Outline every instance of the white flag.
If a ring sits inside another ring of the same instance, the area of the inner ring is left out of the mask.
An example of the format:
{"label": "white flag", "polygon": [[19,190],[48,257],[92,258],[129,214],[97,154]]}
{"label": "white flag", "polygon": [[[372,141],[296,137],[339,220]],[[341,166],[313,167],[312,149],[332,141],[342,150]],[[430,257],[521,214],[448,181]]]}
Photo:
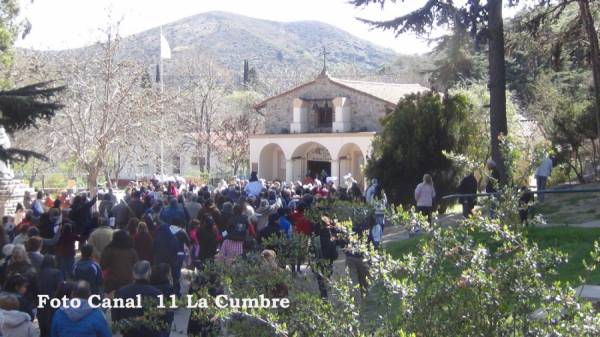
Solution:
{"label": "white flag", "polygon": [[162,33],[162,29],[161,28],[160,41],[160,55],[161,59],[170,59],[171,57],[171,50],[168,42]]}

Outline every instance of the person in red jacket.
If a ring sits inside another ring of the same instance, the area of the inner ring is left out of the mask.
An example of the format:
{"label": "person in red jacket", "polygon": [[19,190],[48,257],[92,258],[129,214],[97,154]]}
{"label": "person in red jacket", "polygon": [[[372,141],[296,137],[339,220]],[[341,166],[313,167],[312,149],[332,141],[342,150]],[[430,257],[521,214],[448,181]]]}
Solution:
{"label": "person in red jacket", "polygon": [[293,226],[295,232],[309,236],[310,236],[313,230],[312,228],[312,224],[309,220],[305,218],[304,214],[305,206],[303,202],[299,202],[297,206],[296,211],[289,217],[292,222]]}
{"label": "person in red jacket", "polygon": [[[303,235],[310,236],[313,231],[313,226],[311,222],[304,216],[305,206],[304,202],[299,202],[297,206],[295,211],[291,214],[290,219],[293,225],[294,232]],[[292,272],[301,272],[301,266],[304,261],[299,257],[296,262],[292,267]]]}
{"label": "person in red jacket", "polygon": [[75,242],[82,240],[80,236],[74,232],[73,227],[71,223],[63,223],[61,230],[60,237],[56,246],[56,257],[60,271],[62,272],[64,279],[68,279],[72,276],[73,268],[75,261]]}

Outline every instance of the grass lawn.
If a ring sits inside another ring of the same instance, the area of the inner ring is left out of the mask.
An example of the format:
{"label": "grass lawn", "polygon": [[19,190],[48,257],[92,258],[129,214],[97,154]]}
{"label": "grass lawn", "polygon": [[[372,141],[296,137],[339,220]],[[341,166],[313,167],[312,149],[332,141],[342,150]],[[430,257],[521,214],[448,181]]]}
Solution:
{"label": "grass lawn", "polygon": [[[568,262],[562,265],[558,269],[558,275],[550,275],[547,280],[549,283],[559,280],[562,282],[569,282],[575,286],[580,284],[578,276],[585,276],[585,270],[581,260],[588,257],[595,240],[600,240],[600,228],[551,227],[549,228],[535,228],[529,229],[529,239],[537,243],[542,248],[547,248],[552,247],[557,248],[568,255]],[[394,257],[399,257],[409,252],[414,252],[419,242],[425,238],[423,235],[406,240],[393,242],[386,244],[385,249]],[[600,284],[600,266],[586,281],[587,284]]]}
{"label": "grass lawn", "polygon": [[[543,215],[549,223],[561,226],[561,225],[578,224],[590,222],[597,222],[599,219],[597,211],[597,206],[600,201],[600,193],[596,192],[591,193],[555,194],[550,194],[546,196],[546,201],[535,205],[534,208],[534,213]],[[585,189],[596,189],[600,187],[598,183],[567,186],[562,189],[576,190]]]}

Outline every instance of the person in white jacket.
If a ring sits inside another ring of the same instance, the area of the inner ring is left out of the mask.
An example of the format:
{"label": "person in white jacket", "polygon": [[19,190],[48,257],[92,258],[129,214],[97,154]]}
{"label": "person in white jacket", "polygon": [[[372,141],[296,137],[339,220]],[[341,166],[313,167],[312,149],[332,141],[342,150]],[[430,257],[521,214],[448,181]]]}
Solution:
{"label": "person in white jacket", "polygon": [[39,337],[40,335],[39,329],[34,326],[29,315],[24,312],[18,311],[19,306],[19,302],[16,296],[8,294],[3,294],[0,298],[0,305],[2,317],[2,321],[0,327],[1,332],[3,337]]}
{"label": "person in white jacket", "polygon": [[425,174],[423,178],[423,183],[418,184],[415,190],[415,198],[417,205],[417,210],[428,217],[428,221],[431,223],[432,219],[433,201],[436,195],[431,175]]}

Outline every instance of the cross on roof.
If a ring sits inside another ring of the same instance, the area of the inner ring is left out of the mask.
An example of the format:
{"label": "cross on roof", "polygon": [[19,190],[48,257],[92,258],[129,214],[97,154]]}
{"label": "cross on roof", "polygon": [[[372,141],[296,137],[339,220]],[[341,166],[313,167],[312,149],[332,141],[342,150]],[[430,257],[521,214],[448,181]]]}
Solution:
{"label": "cross on roof", "polygon": [[323,47],[323,71],[326,71],[326,58],[329,53],[327,52],[326,47]]}

